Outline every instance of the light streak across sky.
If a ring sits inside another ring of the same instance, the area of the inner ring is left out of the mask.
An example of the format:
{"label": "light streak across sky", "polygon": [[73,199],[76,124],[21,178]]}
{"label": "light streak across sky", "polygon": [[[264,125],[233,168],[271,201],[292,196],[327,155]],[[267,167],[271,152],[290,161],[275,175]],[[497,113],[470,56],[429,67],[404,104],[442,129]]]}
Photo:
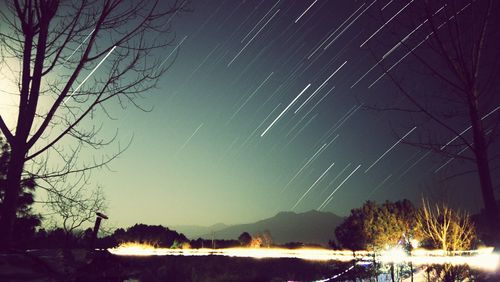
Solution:
{"label": "light streak across sky", "polygon": [[[134,40],[110,46],[120,35],[90,23],[77,23],[73,40],[58,56],[54,71],[69,71],[91,40],[98,43],[89,55],[103,54],[86,65],[65,98],[73,102],[62,109],[69,114],[86,100],[85,92],[95,94],[112,73],[105,72],[116,64],[120,70],[139,56],[144,63],[135,65],[126,76],[109,84],[110,92],[122,89],[124,93],[109,97],[102,109],[98,106],[89,123],[82,122],[81,129],[91,126],[109,113],[113,120],[103,124],[103,135],[116,128],[140,137],[126,153],[130,157],[117,166],[118,174],[101,176],[113,206],[129,205],[122,192],[135,189],[130,177],[135,174],[137,162],[142,165],[140,178],[150,190],[134,199],[143,203],[150,202],[147,195],[158,195],[173,212],[166,214],[161,209],[164,203],[155,202],[139,214],[110,208],[120,226],[141,222],[141,218],[173,225],[195,224],[208,225],[218,222],[251,222],[273,216],[278,206],[287,210],[306,193],[295,209],[297,213],[320,207],[324,210],[344,215],[370,197],[378,200],[407,198],[416,204],[428,186],[440,186],[438,178],[468,170],[467,164],[448,158],[459,153],[462,158],[472,158],[472,129],[466,106],[447,102],[449,97],[441,90],[460,91],[442,84],[438,77],[427,77],[425,70],[415,73],[423,66],[418,57],[428,61],[427,53],[434,54],[431,46],[439,37],[446,39],[448,29],[465,20],[475,21],[474,14],[487,8],[481,1],[467,1],[457,6],[429,1],[429,10],[421,10],[424,4],[414,0],[308,1],[220,1],[182,1],[177,2],[182,9],[166,16],[158,26],[162,31],[144,34],[145,44],[166,43],[146,54]],[[478,116],[485,131],[493,129],[491,137],[486,138],[493,157],[498,155],[498,134],[499,96],[492,94],[499,85],[493,78],[491,87],[484,86],[486,101],[480,101]],[[439,127],[420,113],[401,94],[390,79],[383,79],[388,72],[419,102],[429,103],[430,109],[454,115],[445,121],[455,131],[433,131]],[[481,193],[469,187],[478,185],[475,174],[459,176],[456,201],[472,214],[482,208]],[[0,60],[1,83],[0,104],[3,119],[7,114],[5,103],[20,101],[3,92],[18,93],[19,87],[12,75],[18,62],[8,59]],[[59,89],[49,83],[63,83],[68,74],[47,75],[40,93],[50,94],[40,100],[40,120],[47,111],[45,98],[58,94]],[[488,66],[491,54],[500,49],[499,41],[489,40],[480,67]],[[415,150],[408,143],[429,141],[428,136],[435,137],[436,142],[408,158]],[[181,187],[178,195],[187,205],[178,205],[171,197],[172,187]],[[130,109],[130,103],[155,110],[145,115]],[[429,63],[440,73],[447,73],[446,65],[430,59]],[[168,176],[169,181],[165,189],[151,188]],[[123,87],[144,74],[147,78],[130,88]],[[225,194],[234,212],[227,213],[229,206],[221,202],[220,194]],[[119,29],[124,32],[133,30],[133,22],[126,22]],[[191,207],[200,217],[190,217],[182,210]],[[487,69],[479,73],[481,84],[487,80],[483,73],[494,73]],[[8,128],[14,128],[17,115],[13,115]],[[396,193],[388,185],[406,187]],[[492,160],[492,167],[499,167],[500,157]],[[152,79],[154,72],[163,74],[158,81]],[[11,88],[3,87],[9,80],[15,84]],[[499,181],[498,175],[492,174],[493,184]],[[317,178],[334,162],[322,179]],[[443,94],[442,100],[433,97],[435,93]],[[52,69],[49,64],[44,64],[43,71]],[[391,111],[376,111],[387,106]],[[328,204],[333,197],[336,204]],[[183,177],[195,174],[200,177]]]}
{"label": "light streak across sky", "polygon": [[84,39],[73,51],[64,61],[61,65],[60,67],[61,67],[69,61],[69,60],[80,48],[88,39],[94,32],[95,30],[94,28]]}
{"label": "light streak across sky", "polygon": [[390,174],[385,178],[376,186],[372,190],[369,194],[367,198],[370,199],[373,194],[389,180],[392,176],[392,174]]}
{"label": "light streak across sky", "polygon": [[393,149],[402,141],[416,129],[417,127],[415,126],[403,136],[395,143],[389,148],[378,158],[365,170],[365,174],[366,173],[375,165],[386,155]]}
{"label": "light streak across sky", "polygon": [[297,23],[307,12],[318,0],[314,0],[308,8],[295,20],[295,23]]}
{"label": "light streak across sky", "polygon": [[181,146],[178,151],[179,152],[183,150],[187,145],[190,141],[196,134],[201,128],[204,124],[202,122],[195,130],[187,139]]}
{"label": "light streak across sky", "polygon": [[[442,146],[441,145],[440,150],[443,150],[449,145],[459,138],[469,130],[473,127],[471,125],[464,129],[464,130],[454,137],[447,142]],[[481,116],[481,120],[483,120],[487,118],[498,110],[500,109],[500,106],[498,106],[486,114],[482,117]]]}
{"label": "light streak across sky", "polygon": [[345,182],[362,166],[360,165],[358,165],[341,183],[337,186],[325,200],[318,208],[318,210],[322,210],[323,209],[332,201],[333,197],[333,196],[338,189],[340,189]]}
{"label": "light streak across sky", "polygon": [[349,16],[337,29],[330,33],[330,35],[325,39],[317,46],[312,53],[308,55],[307,59],[309,59],[329,40],[331,36],[332,36],[347,22],[351,19],[351,17],[355,15],[366,3],[363,3],[362,5]]}
{"label": "light streak across sky", "polygon": [[327,184],[325,188],[322,192],[323,195],[324,193],[324,192],[328,191],[328,190],[333,183],[349,168],[352,164],[353,163],[349,163],[339,172],[338,172],[336,176]]}
{"label": "light streak across sky", "polygon": [[294,113],[296,113],[312,98],[318,91],[322,89],[325,84],[348,62],[346,60],[345,62],[334,71],[319,87],[303,102],[295,111]]}
{"label": "light streak across sky", "polygon": [[408,7],[414,0],[412,0],[409,2],[395,14],[388,20],[378,29],[363,42],[360,46],[361,49],[370,39],[371,39],[376,35],[385,27],[396,17]]}
{"label": "light streak across sky", "polygon": [[260,128],[269,118],[274,112],[281,104],[278,104],[264,119],[245,140],[242,144],[241,147],[245,146],[245,145],[255,134]]}
{"label": "light streak across sky", "polygon": [[316,157],[320,154],[327,145],[325,142],[308,160],[297,172],[283,188],[281,191],[282,194],[286,189],[296,178]]}
{"label": "light streak across sky", "polygon": [[259,25],[267,16],[275,7],[280,1],[278,0],[268,11],[254,26],[241,41],[242,44],[246,39]]}
{"label": "light streak across sky", "polygon": [[275,119],[261,134],[261,137],[263,137],[267,132],[279,119],[286,111],[290,108],[311,85],[312,84],[308,84],[295,98]]}
{"label": "light streak across sky", "polygon": [[323,178],[334,165],[334,163],[332,163],[318,178],[306,191],[297,201],[293,206],[292,209],[293,211],[306,196],[316,185],[317,183],[323,179]]}
{"label": "light streak across sky", "polygon": [[92,70],[85,78],[71,93],[68,97],[67,96],[64,102],[65,102],[71,97],[75,94],[74,93],[78,91],[81,87],[93,74],[101,65],[109,56],[115,50],[117,46],[113,46],[103,58]]}
{"label": "light streak across sky", "polygon": [[240,50],[227,65],[227,67],[231,66],[231,65],[238,57],[248,46],[257,36],[267,25],[276,15],[280,10],[279,8],[266,22],[254,35]]}
{"label": "light streak across sky", "polygon": [[259,90],[270,78],[273,74],[275,72],[271,72],[258,87],[254,90],[240,106],[230,118],[228,121],[228,124],[239,112],[252,98]]}
{"label": "light streak across sky", "polygon": [[338,35],[329,42],[324,48],[325,50],[331,46],[341,35],[355,23],[370,7],[378,1],[376,0],[375,0],[367,7],[350,22],[345,28],[340,31]]}
{"label": "light streak across sky", "polygon": [[393,2],[395,1],[393,0],[391,0],[385,4],[381,9],[382,12],[385,8],[386,8]]}
{"label": "light streak across sky", "polygon": [[[405,59],[410,55],[414,53],[420,46],[428,40],[434,35],[434,31],[431,31],[417,44],[413,47],[407,52],[398,60],[388,68],[376,79],[368,86],[369,90],[371,88],[379,81],[389,72],[402,62]],[[443,22],[441,25],[437,26],[436,30],[438,31],[450,21],[455,18],[455,14],[454,16],[449,17],[447,21]],[[471,3],[467,3],[457,14],[457,15],[462,12],[467,8],[469,7]]]}
{"label": "light streak across sky", "polygon": [[[451,157],[453,158],[450,158],[444,163],[436,169],[434,171],[435,175],[437,173],[445,167],[454,160],[457,158],[455,157]],[[468,149],[469,149],[469,147],[465,147],[456,154],[458,156],[460,155]]]}
{"label": "light streak across sky", "polygon": [[[376,67],[385,59],[390,55],[398,48],[404,44],[408,39],[426,23],[430,20],[426,19],[425,20],[412,30],[382,56],[380,60],[379,60],[367,71],[359,78],[355,81],[355,83],[350,87],[352,88],[354,87]],[[441,8],[436,11],[433,15],[434,16],[438,13],[443,10],[445,6],[442,6]]]}
{"label": "light streak across sky", "polygon": [[177,45],[169,54],[159,65],[156,71],[160,70],[161,68],[175,52],[175,51],[179,49],[179,48],[188,37],[187,35],[182,38],[182,39]]}

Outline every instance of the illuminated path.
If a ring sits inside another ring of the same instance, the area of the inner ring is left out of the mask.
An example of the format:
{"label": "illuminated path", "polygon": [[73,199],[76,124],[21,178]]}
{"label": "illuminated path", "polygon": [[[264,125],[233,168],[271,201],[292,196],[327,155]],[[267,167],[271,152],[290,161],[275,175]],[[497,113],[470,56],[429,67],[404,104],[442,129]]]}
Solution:
{"label": "illuminated path", "polygon": [[[373,261],[374,256],[373,252],[363,251],[342,251],[322,249],[292,249],[270,248],[244,248],[210,249],[206,248],[200,249],[178,249],[158,248],[148,245],[132,243],[127,243],[115,248],[107,250],[114,255],[133,256],[206,256],[211,255],[233,257],[268,258],[295,258],[307,260],[322,261],[328,261],[332,260],[345,262],[355,260],[368,262]],[[493,248],[484,248],[479,250],[455,252],[451,255],[446,255],[443,251],[437,250],[428,250],[418,249],[413,251],[411,256],[407,255],[402,249],[395,249],[381,252],[376,254],[376,261],[384,263],[403,263],[410,262],[415,265],[444,264],[461,265],[466,264],[471,267],[487,271],[496,271],[499,265],[499,255],[493,252]]]}

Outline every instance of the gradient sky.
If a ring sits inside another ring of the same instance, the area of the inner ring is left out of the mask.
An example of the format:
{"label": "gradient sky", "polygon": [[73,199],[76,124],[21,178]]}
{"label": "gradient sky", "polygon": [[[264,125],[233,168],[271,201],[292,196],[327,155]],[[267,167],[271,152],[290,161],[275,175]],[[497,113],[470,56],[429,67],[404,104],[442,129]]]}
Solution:
{"label": "gradient sky", "polygon": [[[162,54],[166,58],[178,44],[176,60],[159,82],[158,88],[150,93],[141,103],[146,107],[153,107],[153,112],[146,113],[132,107],[126,110],[114,109],[113,114],[118,120],[105,121],[105,130],[113,133],[118,128],[120,143],[126,143],[133,135],[133,141],[129,149],[111,164],[112,171],[102,170],[93,173],[92,185],[103,185],[109,205],[108,213],[112,226],[128,226],[138,222],[163,225],[231,223],[244,223],[272,216],[280,211],[291,210],[298,212],[319,208],[326,198],[337,188],[330,201],[322,210],[346,216],[351,209],[370,199],[378,201],[408,198],[417,203],[423,194],[436,199],[444,198],[459,207],[476,211],[482,206],[476,175],[468,175],[441,182],[442,178],[471,168],[470,163],[430,154],[425,150],[400,143],[380,158],[402,136],[409,132],[406,140],[416,140],[427,135],[425,128],[434,128],[417,117],[399,112],[379,112],[365,108],[374,105],[403,106],[408,104],[398,94],[392,82],[385,78],[368,88],[382,73],[377,67],[356,83],[377,61],[373,54],[379,58],[417,25],[419,16],[412,13],[412,5],[401,12],[407,1],[334,1],[232,1],[191,1],[192,12],[179,15],[172,21],[176,42]],[[395,68],[413,93],[430,93],[438,88],[425,83],[426,76],[411,68],[413,59],[407,58]],[[389,66],[404,56],[408,50],[401,46],[383,62]],[[261,136],[266,129],[308,84],[311,84],[288,110]],[[424,38],[427,31],[415,32],[408,42],[411,47]],[[457,119],[451,122],[458,132],[468,127],[464,120]],[[441,130],[434,135],[440,140],[448,140],[454,136]],[[378,32],[360,49],[360,45],[401,10],[398,15]],[[498,100],[484,108],[485,113],[498,106]],[[299,108],[322,84],[323,86],[303,106]],[[494,176],[494,184],[499,185],[499,176]],[[498,112],[489,118],[496,120],[499,116]]]}

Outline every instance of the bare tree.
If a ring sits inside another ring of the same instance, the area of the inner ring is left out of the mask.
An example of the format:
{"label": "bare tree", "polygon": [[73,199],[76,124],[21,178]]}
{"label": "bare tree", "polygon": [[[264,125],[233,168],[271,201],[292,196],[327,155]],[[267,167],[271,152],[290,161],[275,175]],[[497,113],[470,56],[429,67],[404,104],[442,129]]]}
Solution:
{"label": "bare tree", "polygon": [[96,217],[96,212],[105,212],[106,208],[106,203],[102,187],[98,187],[94,190],[89,191],[86,185],[81,185],[79,186],[74,186],[69,188],[61,189],[60,193],[49,193],[46,203],[47,209],[56,224],[61,224],[63,229],[68,237],[74,234],[76,230],[81,228],[86,224],[91,224]]}
{"label": "bare tree", "polygon": [[424,238],[431,240],[435,247],[439,247],[444,251],[456,251],[467,250],[471,248],[476,238],[475,228],[468,214],[455,211],[444,204],[438,205],[437,203],[434,208],[431,208],[429,202],[425,200],[422,200],[422,206],[417,215],[417,227],[422,233]]}
{"label": "bare tree", "polygon": [[[458,251],[469,250],[473,247],[476,240],[476,234],[475,227],[467,213],[461,213],[450,208],[445,204],[436,204],[433,209],[427,200],[422,199],[422,206],[417,214],[417,228],[423,235],[423,237],[430,241],[434,247],[440,248],[442,251],[453,253]],[[466,265],[454,265],[446,263],[447,264],[428,266],[427,271],[427,275],[434,280],[439,281],[461,281],[470,277],[470,268]]]}
{"label": "bare tree", "polygon": [[[6,180],[6,190],[0,218],[0,247],[7,247],[10,242],[22,175],[31,173],[37,178],[50,181],[64,175],[80,173],[96,167],[105,166],[124,149],[119,148],[118,152],[97,160],[81,159],[83,148],[101,149],[113,141],[114,137],[107,139],[100,134],[101,124],[96,124],[94,119],[101,120],[101,116],[111,116],[110,105],[117,104],[123,107],[130,104],[142,109],[138,102],[142,95],[155,86],[157,80],[168,68],[172,62],[158,56],[174,41],[175,37],[169,33],[173,16],[184,9],[185,1],[169,1],[81,0],[77,1],[41,0],[12,0],[7,2],[7,8],[0,11],[0,55],[3,69],[10,69],[14,72],[13,79],[19,90],[14,93],[19,98],[16,110],[17,118],[15,124],[9,125],[0,115],[0,129],[11,149]],[[63,147],[63,138],[75,142],[75,147]],[[37,169],[48,163],[54,166],[50,171]],[[60,167],[53,163],[64,163]]]}
{"label": "bare tree", "polygon": [[[383,69],[383,73],[370,87],[384,76],[390,80],[404,99],[389,107],[375,107],[381,109],[408,113],[408,117],[415,123],[419,123],[421,135],[417,141],[406,141],[408,143],[449,158],[449,160],[458,159],[471,161],[475,169],[455,174],[449,177],[466,174],[472,172],[478,175],[480,189],[485,209],[493,234],[500,234],[500,217],[495,198],[495,192],[492,176],[492,161],[498,160],[499,152],[493,145],[498,137],[500,100],[498,94],[500,83],[496,78],[500,72],[500,2],[491,0],[465,1],[459,0],[417,1],[410,6],[408,13],[413,16],[400,20],[398,32],[394,31],[395,45],[382,55],[377,55],[379,48],[370,48],[377,59],[377,65]],[[403,25],[409,26],[407,30],[401,32]],[[399,58],[392,58],[399,52]],[[411,79],[406,78],[411,71]],[[463,125],[457,128],[458,123]]]}

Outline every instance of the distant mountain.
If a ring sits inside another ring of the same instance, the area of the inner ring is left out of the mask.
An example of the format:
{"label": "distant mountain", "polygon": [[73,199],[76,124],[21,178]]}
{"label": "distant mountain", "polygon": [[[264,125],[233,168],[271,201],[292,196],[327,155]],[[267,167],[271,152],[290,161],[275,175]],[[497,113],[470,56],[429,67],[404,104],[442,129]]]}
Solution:
{"label": "distant mountain", "polygon": [[[183,234],[190,239],[196,239],[205,235],[206,234],[212,234],[212,232],[216,232],[226,228],[229,227],[229,226],[222,223],[219,223],[209,226],[185,225],[173,226],[170,227],[171,229]],[[211,239],[212,235],[210,235]]]}
{"label": "distant mountain", "polygon": [[312,243],[326,245],[328,241],[334,238],[334,231],[337,226],[343,222],[344,218],[338,216],[329,212],[321,212],[313,210],[304,213],[286,212],[281,212],[273,217],[252,223],[229,226],[218,230],[214,229],[202,235],[201,238],[212,238],[213,235],[217,239],[237,239],[242,232],[247,232],[252,235],[267,230],[271,233],[274,242],[280,244],[290,242],[295,242]]}

